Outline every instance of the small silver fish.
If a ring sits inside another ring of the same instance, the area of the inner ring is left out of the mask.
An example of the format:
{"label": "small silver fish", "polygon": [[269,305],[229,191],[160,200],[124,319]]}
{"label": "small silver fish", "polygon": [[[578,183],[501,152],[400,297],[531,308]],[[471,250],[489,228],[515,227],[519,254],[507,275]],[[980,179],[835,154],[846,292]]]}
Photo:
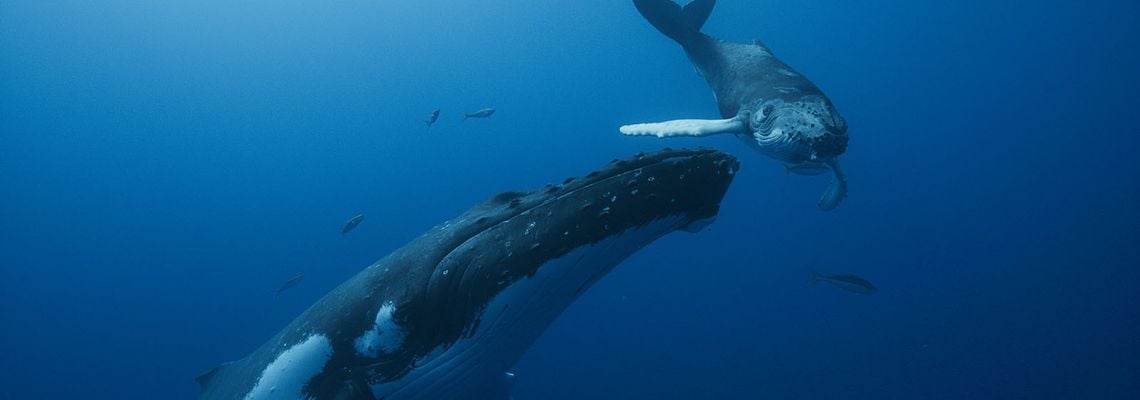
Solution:
{"label": "small silver fish", "polygon": [[496,110],[493,108],[486,108],[470,113],[465,113],[462,118],[465,120],[469,118],[485,118],[489,117],[494,114]]}
{"label": "small silver fish", "polygon": [[833,275],[822,274],[814,271],[805,286],[813,286],[816,282],[823,281],[827,282],[841,289],[852,292],[867,295],[875,293],[877,289],[873,284],[865,279],[858,276],[849,274]]}
{"label": "small silver fish", "polygon": [[427,120],[424,121],[429,129],[438,119],[441,110],[439,109],[435,109],[430,115]]}
{"label": "small silver fish", "polygon": [[277,290],[276,288],[275,294],[279,294],[287,290],[296,286],[302,281],[304,277],[304,273],[301,273],[288,279],[281,284]]}
{"label": "small silver fish", "polygon": [[354,229],[361,223],[364,218],[364,214],[360,214],[353,217],[347,221],[345,225],[342,229],[342,237],[350,231]]}

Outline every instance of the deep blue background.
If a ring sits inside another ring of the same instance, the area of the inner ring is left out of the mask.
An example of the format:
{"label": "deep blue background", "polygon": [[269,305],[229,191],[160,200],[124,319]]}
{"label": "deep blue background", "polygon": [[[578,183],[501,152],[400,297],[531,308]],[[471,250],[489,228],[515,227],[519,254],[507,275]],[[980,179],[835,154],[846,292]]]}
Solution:
{"label": "deep blue background", "polygon": [[[711,95],[677,46],[651,29],[628,1],[226,1],[17,1],[0,2],[0,398],[195,398],[194,376],[220,362],[244,356],[335,285],[435,224],[500,190],[532,187],[589,171],[610,159],[664,146],[713,146],[739,156],[744,164],[717,223],[700,235],[672,234],[634,256],[567,310],[518,365],[517,399],[866,398],[1138,398],[1140,391],[1140,169],[1137,164],[1140,3],[1105,1],[976,2],[888,0],[791,2],[722,0],[704,31],[733,41],[762,38],[776,53],[827,91],[851,125],[851,148],[842,160],[850,176],[851,196],[830,214],[814,206],[828,178],[785,176],[778,165],[730,137],[666,140],[622,137],[615,129],[624,123],[717,115]],[[802,285],[811,269],[863,275],[881,288],[872,297]],[[500,110],[492,119],[460,122],[459,113],[489,106]],[[361,211],[368,216],[357,232],[341,238],[342,221]],[[303,271],[302,285],[276,298],[272,292],[281,281]],[[443,108],[440,123],[428,132],[420,121],[434,108]]]}

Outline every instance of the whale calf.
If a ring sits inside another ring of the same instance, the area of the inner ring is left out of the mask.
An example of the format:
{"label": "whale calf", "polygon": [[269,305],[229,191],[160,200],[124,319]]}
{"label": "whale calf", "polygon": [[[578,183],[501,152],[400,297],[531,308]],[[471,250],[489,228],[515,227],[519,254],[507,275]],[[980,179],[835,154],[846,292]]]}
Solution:
{"label": "whale calf", "polygon": [[417,399],[506,399],[512,375],[508,371],[555,318],[584,291],[635,251],[673,230],[696,231],[716,217],[722,200],[739,166],[732,156],[713,150],[668,150],[614,162],[585,176],[531,191],[501,193],[436,227],[368,267],[327,294],[249,356],[219,366],[197,378],[204,399],[375,399],[394,400]]}
{"label": "whale calf", "polygon": [[834,179],[818,201],[819,208],[833,210],[847,194],[847,181],[836,157],[845,152],[848,144],[847,125],[828,97],[812,82],[775,57],[767,47],[758,41],[748,44],[727,42],[701,33],[701,29],[714,8],[715,0],[696,0],[682,7],[670,0],[634,0],[635,8],[658,30],[681,45],[692,63],[714,92],[722,119],[717,120],[687,119],[621,126],[620,132],[627,135],[646,135],[664,137],[733,134],[764,154],[783,163],[788,172],[806,175],[813,175],[831,170]]}

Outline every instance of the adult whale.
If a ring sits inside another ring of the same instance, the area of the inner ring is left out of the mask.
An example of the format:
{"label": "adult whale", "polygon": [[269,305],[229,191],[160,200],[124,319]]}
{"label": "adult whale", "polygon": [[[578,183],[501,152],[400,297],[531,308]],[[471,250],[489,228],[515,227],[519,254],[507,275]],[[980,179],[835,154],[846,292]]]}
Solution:
{"label": "adult whale", "polygon": [[752,44],[742,44],[723,41],[699,32],[715,5],[715,0],[696,0],[683,7],[670,0],[634,0],[635,7],[655,28],[681,45],[700,75],[704,77],[716,96],[722,120],[689,119],[621,126],[620,131],[628,135],[651,135],[659,137],[734,134],[765,154],[783,163],[789,172],[806,175],[816,175],[832,170],[834,179],[817,204],[824,210],[834,209],[846,195],[848,182],[836,158],[846,151],[848,142],[847,125],[826,95],[805,77],[775,57],[767,47],[758,41]]}
{"label": "adult whale", "polygon": [[584,177],[534,191],[501,193],[440,225],[368,267],[322,298],[247,358],[222,365],[199,377],[204,399],[498,399],[506,398],[508,371],[563,309],[617,264],[643,246],[676,229],[695,231],[718,215],[719,205],[739,166],[734,157],[712,150],[668,150],[613,163]]}

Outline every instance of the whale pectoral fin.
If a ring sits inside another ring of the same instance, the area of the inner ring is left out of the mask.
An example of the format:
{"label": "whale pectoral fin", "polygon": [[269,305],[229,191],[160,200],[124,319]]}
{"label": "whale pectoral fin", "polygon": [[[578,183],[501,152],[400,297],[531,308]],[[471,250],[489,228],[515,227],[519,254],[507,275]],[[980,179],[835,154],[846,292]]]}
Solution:
{"label": "whale pectoral fin", "polygon": [[818,205],[822,210],[829,211],[835,209],[839,204],[847,195],[847,184],[846,177],[839,165],[837,160],[833,159],[825,162],[832,171],[834,176],[831,182],[819,200]]}
{"label": "whale pectoral fin", "polygon": [[706,136],[718,134],[734,134],[747,132],[747,125],[740,118],[730,118],[732,119],[714,120],[686,119],[661,122],[624,125],[619,129],[622,134],[634,136],[656,136],[660,138],[679,136]]}

